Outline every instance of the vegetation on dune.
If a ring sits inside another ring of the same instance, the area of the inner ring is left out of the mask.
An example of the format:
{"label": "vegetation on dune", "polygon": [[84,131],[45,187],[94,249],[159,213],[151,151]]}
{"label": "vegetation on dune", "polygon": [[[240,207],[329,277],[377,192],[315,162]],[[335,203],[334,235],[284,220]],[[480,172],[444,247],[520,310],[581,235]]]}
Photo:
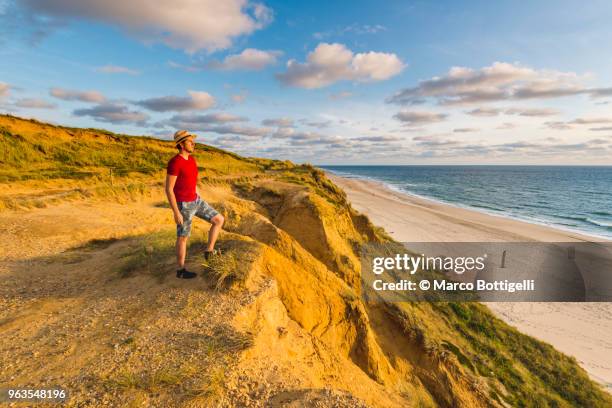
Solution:
{"label": "vegetation on dune", "polygon": [[217,290],[227,289],[233,285],[243,283],[247,278],[253,262],[257,259],[260,249],[260,245],[252,241],[240,240],[229,240],[225,239],[218,247],[222,251],[222,256],[215,256],[203,262],[205,272],[210,276],[212,285]]}
{"label": "vegetation on dune", "polygon": [[[65,179],[93,179],[110,180],[112,170],[113,176],[120,177],[133,174],[154,175],[165,169],[169,156],[177,153],[172,142],[144,136],[128,136],[95,129],[78,129],[41,124],[33,120],[25,120],[6,115],[0,115],[0,182],[16,180]],[[195,156],[202,171],[217,175],[232,175],[257,172],[262,166],[230,152],[226,152],[208,145],[198,144]]]}
{"label": "vegetation on dune", "polygon": [[[588,378],[588,374],[578,366],[576,360],[561,353],[548,344],[521,333],[494,316],[485,306],[474,302],[457,303],[433,302],[432,309],[446,319],[450,328],[460,334],[467,347],[455,348],[448,342],[446,348],[455,353],[464,366],[480,376],[497,379],[507,391],[504,395],[504,399],[513,406],[526,407],[542,407],[575,406],[604,407],[610,405],[610,397]],[[491,396],[496,398],[500,397],[500,391],[492,387]]]}
{"label": "vegetation on dune", "polygon": [[[360,252],[362,244],[392,242],[390,237],[351,207],[344,192],[330,181],[323,171],[311,165],[296,165],[287,161],[246,158],[201,144],[196,149],[204,185],[223,184],[225,197],[214,203],[228,219],[219,245],[224,253],[205,262],[200,254],[198,260],[216,297],[245,286],[256,272],[275,279],[279,293],[271,297],[282,302],[290,318],[317,340],[316,354],[334,350],[350,360],[372,380],[427,406],[504,406],[532,407],[611,406],[612,399],[593,382],[575,360],[559,352],[551,346],[523,334],[496,318],[485,306],[475,303],[423,302],[384,304],[369,304],[361,297]],[[145,137],[128,137],[101,130],[58,127],[0,115],[0,183],[33,186],[47,193],[33,197],[8,193],[0,198],[5,208],[16,208],[36,202],[43,206],[64,200],[96,196],[112,197],[119,200],[156,191],[161,195],[163,173],[168,159],[176,152],[171,142]],[[174,229],[129,238],[118,251],[115,281],[124,282],[146,276],[163,285],[174,260]],[[171,391],[197,374],[189,366],[176,363],[153,371],[120,371],[103,379],[105,387],[146,396],[164,389]],[[207,404],[223,395],[228,367],[214,367],[203,373],[187,392],[194,404]],[[235,354],[256,345],[256,334],[229,331],[205,338],[213,356]],[[117,238],[90,241],[74,251],[100,251],[118,243]],[[205,237],[192,237],[192,249],[203,249]],[[130,336],[120,347],[135,347],[139,340]],[[272,327],[285,335],[286,327]]]}

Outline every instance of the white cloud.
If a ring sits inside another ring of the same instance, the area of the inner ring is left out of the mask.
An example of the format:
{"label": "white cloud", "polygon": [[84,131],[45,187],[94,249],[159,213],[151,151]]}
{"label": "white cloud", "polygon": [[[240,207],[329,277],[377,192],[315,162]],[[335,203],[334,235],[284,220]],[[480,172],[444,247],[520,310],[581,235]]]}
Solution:
{"label": "white cloud", "polygon": [[404,64],[400,60],[395,54],[374,52],[369,52],[356,54],[352,62],[356,77],[360,80],[367,81],[379,81],[387,79],[398,74],[404,68]]}
{"label": "white cloud", "polygon": [[512,108],[478,108],[465,112],[466,113],[473,116],[487,117],[490,116],[496,116],[500,114],[524,116],[525,117],[539,117],[552,116],[556,115],[560,113],[558,110],[546,108],[523,108],[516,107]]}
{"label": "white cloud", "polygon": [[422,81],[415,87],[402,89],[386,101],[402,105],[420,103],[424,100],[431,99],[442,105],[462,104],[543,98],[552,98],[582,94],[587,94],[593,97],[605,96],[612,92],[609,88],[587,88],[582,83],[584,78],[572,72],[563,72],[551,70],[538,70],[516,64],[496,62],[489,66],[476,70],[464,67],[452,67],[446,75]]}
{"label": "white cloud", "polygon": [[304,125],[317,128],[324,128],[328,127],[332,125],[332,121],[330,120],[320,120],[322,121],[313,120],[301,119],[300,122]]}
{"label": "white cloud", "polygon": [[473,116],[484,117],[496,116],[502,112],[502,110],[501,109],[493,108],[477,108],[470,111],[464,112],[466,113]]}
{"label": "white cloud", "polygon": [[355,54],[344,45],[335,43],[334,44],[322,43],[308,54],[306,63],[300,63],[295,60],[288,60],[286,72],[277,74],[277,78],[286,85],[310,89],[325,87],[339,81],[346,80],[365,82],[386,80],[400,73],[405,66],[396,54],[376,52],[359,53]]}
{"label": "white cloud", "polygon": [[429,148],[435,147],[436,148],[455,146],[460,144],[458,141],[454,140],[445,139],[441,139],[439,135],[430,135],[426,136],[418,136],[413,138],[413,140],[417,145],[422,146]]}
{"label": "white cloud", "polygon": [[42,109],[52,109],[56,108],[56,105],[47,101],[43,99],[33,98],[23,98],[25,99],[20,99],[15,102],[15,106],[23,108]]}
{"label": "white cloud", "polygon": [[263,128],[239,125],[234,123],[248,121],[248,118],[238,116],[221,112],[205,115],[175,115],[168,120],[162,122],[160,125],[176,128],[181,128],[188,129],[192,131],[199,131],[215,133],[225,135],[238,135],[248,137],[263,137],[267,135],[271,132],[271,128]]}
{"label": "white cloud", "polygon": [[207,66],[212,69],[223,70],[237,70],[258,71],[263,69],[270,65],[276,64],[278,56],[282,54],[280,51],[266,51],[248,48],[244,50],[239,54],[230,55],[224,58],[222,62],[218,61],[213,61]]}
{"label": "white cloud", "polygon": [[609,88],[602,88],[590,89],[589,92],[590,93],[592,97],[603,97],[612,96],[612,87],[607,87]]}
{"label": "white cloud", "polygon": [[403,110],[394,115],[394,118],[400,121],[409,126],[415,126],[432,123],[440,122],[446,119],[448,116],[447,114],[430,112],[422,111],[409,111]]}
{"label": "white cloud", "polygon": [[612,118],[600,117],[592,117],[590,118],[577,118],[569,122],[566,123],[570,124],[585,125],[594,124],[601,124],[612,123]]}
{"label": "white cloud", "polygon": [[144,126],[149,117],[147,114],[135,111],[131,111],[124,105],[117,103],[107,103],[84,109],[78,109],[73,112],[74,115],[79,116],[88,116],[93,118],[98,121],[116,124],[121,124],[132,123]]}
{"label": "white cloud", "polygon": [[351,139],[352,140],[366,142],[393,142],[402,140],[402,138],[397,136],[389,135],[383,135],[379,136],[363,136]]}
{"label": "white cloud", "polygon": [[136,75],[140,74],[140,71],[121,66],[113,65],[106,65],[99,67],[95,68],[96,73],[97,72],[111,74],[123,74]]}
{"label": "white cloud", "polygon": [[477,132],[481,130],[478,128],[456,128],[452,130],[455,133],[466,133]]}
{"label": "white cloud", "polygon": [[223,135],[216,138],[209,143],[210,144],[217,147],[228,150],[241,151],[247,154],[252,155],[254,151],[257,151],[257,147],[256,143],[259,143],[259,139],[252,137],[237,135]]}
{"label": "white cloud", "polygon": [[260,138],[266,136],[270,133],[271,129],[267,128],[260,128],[247,126],[229,125],[219,125],[215,126],[202,126],[199,130],[211,132],[219,134],[227,134],[240,135],[248,137],[255,137]]}
{"label": "white cloud", "polygon": [[[603,124],[603,125],[612,123],[612,118],[602,117],[590,117],[586,118],[577,118],[570,121],[553,121],[545,122],[544,125],[551,129],[558,130],[569,130],[581,125],[592,125]],[[600,127],[588,129],[598,131],[607,130],[607,127]]]}
{"label": "white cloud", "polygon": [[573,128],[565,122],[559,121],[549,121],[544,123],[544,125],[551,129],[558,130],[567,130]]}
{"label": "white cloud", "polygon": [[271,119],[266,119],[262,121],[262,125],[266,126],[287,127],[293,127],[294,123],[293,119],[285,117],[281,118]]}
{"label": "white cloud", "polygon": [[196,110],[205,110],[210,108],[215,105],[215,98],[206,92],[200,91],[194,91],[190,90],[188,97],[167,96],[148,99],[136,102],[135,104],[157,112],[177,111]]}
{"label": "white cloud", "polygon": [[89,91],[84,91],[72,90],[60,88],[51,88],[50,95],[56,98],[69,101],[79,101],[93,103],[103,103],[106,99],[100,92],[91,90]]}
{"label": "white cloud", "polygon": [[236,37],[250,34],[272,22],[273,12],[264,5],[243,0],[162,0],[153,2],[146,0],[26,0],[23,3],[28,11],[35,15],[40,15],[60,20],[84,19],[99,21],[120,27],[127,33],[138,38],[147,43],[159,42],[174,48],[186,50],[191,53],[201,50],[212,51],[228,48]]}
{"label": "white cloud", "polygon": [[248,121],[248,118],[222,112],[213,113],[204,115],[174,115],[170,120],[170,122],[180,122],[186,124],[190,123],[193,124],[222,124],[234,122],[244,122]]}
{"label": "white cloud", "polygon": [[528,158],[540,160],[545,157],[550,157],[554,158],[563,157],[570,152],[587,157],[599,156],[604,157],[610,153],[610,142],[604,139],[593,139],[578,143],[569,143],[551,138],[539,141],[524,141],[518,140],[505,143],[493,143],[489,144],[481,142],[470,143],[446,138],[439,135],[413,137],[415,144],[410,150],[408,156],[427,158],[467,158],[475,157],[481,160],[485,158]]}
{"label": "white cloud", "polygon": [[556,115],[560,113],[559,111],[554,109],[540,108],[509,108],[504,111],[505,114],[512,115],[516,115],[528,117],[539,117],[552,116]]}

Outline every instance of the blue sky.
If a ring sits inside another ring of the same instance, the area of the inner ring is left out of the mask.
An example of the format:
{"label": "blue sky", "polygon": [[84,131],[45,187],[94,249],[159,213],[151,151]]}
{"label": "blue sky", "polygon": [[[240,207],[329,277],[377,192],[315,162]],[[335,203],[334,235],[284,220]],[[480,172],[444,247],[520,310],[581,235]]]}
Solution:
{"label": "blue sky", "polygon": [[189,0],[161,1],[75,0],[0,0],[0,111],[65,125],[104,128],[120,133],[153,135],[167,140],[181,126],[196,132],[204,142],[245,155],[327,164],[612,164],[612,15],[612,5],[604,1],[485,2],[479,1],[399,2],[272,2]]}

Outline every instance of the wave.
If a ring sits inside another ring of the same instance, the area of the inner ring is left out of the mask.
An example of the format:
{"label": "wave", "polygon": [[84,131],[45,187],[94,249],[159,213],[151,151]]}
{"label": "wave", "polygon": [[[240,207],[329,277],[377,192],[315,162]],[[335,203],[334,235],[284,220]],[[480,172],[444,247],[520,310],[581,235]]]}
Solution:
{"label": "wave", "polygon": [[589,218],[585,217],[576,216],[564,215],[558,215],[555,217],[560,218],[575,221],[587,222]]}
{"label": "wave", "polygon": [[586,218],[586,221],[591,224],[610,229],[612,229],[612,222],[607,222],[598,220],[594,220],[590,218]]}

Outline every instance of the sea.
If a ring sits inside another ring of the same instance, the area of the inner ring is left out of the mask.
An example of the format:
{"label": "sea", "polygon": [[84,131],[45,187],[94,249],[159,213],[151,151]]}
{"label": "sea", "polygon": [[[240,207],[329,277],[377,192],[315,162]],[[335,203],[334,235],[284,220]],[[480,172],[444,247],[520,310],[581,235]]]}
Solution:
{"label": "sea", "polygon": [[601,238],[612,239],[612,166],[506,166],[474,165],[411,165],[399,166],[331,165],[318,167],[344,177],[379,181],[395,191],[487,213],[550,226]]}

